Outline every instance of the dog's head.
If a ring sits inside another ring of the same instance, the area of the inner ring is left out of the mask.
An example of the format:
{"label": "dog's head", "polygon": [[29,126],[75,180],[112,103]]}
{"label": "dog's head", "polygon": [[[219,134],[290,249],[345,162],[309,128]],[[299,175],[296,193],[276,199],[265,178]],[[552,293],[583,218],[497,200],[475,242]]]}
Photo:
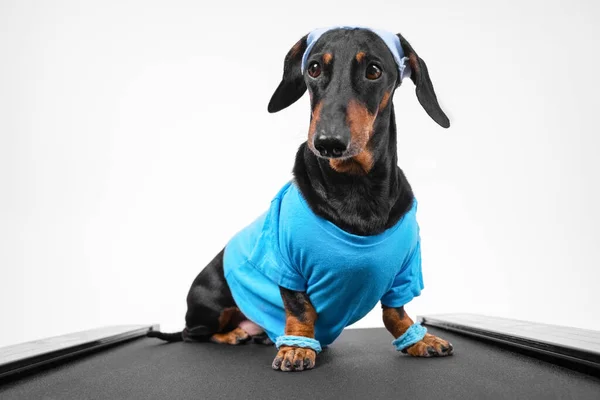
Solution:
{"label": "dog's head", "polygon": [[268,108],[268,112],[277,112],[296,102],[308,88],[311,101],[312,113],[307,145],[317,156],[332,159],[346,159],[359,156],[366,148],[374,132],[374,124],[377,117],[389,108],[394,91],[402,82],[400,63],[406,62],[410,76],[416,87],[417,98],[430,117],[444,128],[449,127],[449,120],[439,106],[425,62],[417,54],[411,46],[400,34],[396,35],[399,41],[399,48],[395,54],[381,36],[368,29],[359,28],[326,30],[315,42],[308,42],[309,35],[302,37],[291,49],[285,57],[283,79],[271,98]]}

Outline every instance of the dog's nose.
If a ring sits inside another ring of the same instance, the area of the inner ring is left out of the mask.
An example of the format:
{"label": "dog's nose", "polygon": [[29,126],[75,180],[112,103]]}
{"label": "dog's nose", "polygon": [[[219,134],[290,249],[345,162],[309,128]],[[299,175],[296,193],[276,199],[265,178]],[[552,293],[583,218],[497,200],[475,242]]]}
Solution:
{"label": "dog's nose", "polygon": [[322,156],[327,157],[340,157],[345,152],[347,148],[347,144],[340,139],[335,137],[320,135],[314,139],[314,147]]}

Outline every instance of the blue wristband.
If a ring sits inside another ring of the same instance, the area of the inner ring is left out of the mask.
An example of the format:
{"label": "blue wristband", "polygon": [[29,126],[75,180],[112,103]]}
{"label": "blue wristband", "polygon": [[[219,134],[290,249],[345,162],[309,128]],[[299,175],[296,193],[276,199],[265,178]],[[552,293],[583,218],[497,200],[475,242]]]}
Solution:
{"label": "blue wristband", "polygon": [[396,350],[401,351],[415,344],[423,339],[427,331],[427,329],[419,324],[420,323],[415,323],[408,328],[405,333],[393,341],[392,343],[396,348]]}
{"label": "blue wristband", "polygon": [[275,345],[279,349],[282,345],[293,346],[298,347],[309,348],[313,349],[316,353],[320,353],[322,349],[321,348],[319,341],[315,340],[316,339],[300,336],[285,335],[277,337]]}

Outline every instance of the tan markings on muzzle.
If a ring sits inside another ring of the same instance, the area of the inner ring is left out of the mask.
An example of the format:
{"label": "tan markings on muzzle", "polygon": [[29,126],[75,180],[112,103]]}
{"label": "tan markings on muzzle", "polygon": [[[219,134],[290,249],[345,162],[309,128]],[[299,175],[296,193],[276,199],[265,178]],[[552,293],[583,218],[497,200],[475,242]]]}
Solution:
{"label": "tan markings on muzzle", "polygon": [[384,95],[381,102],[380,101],[379,109],[380,111],[384,109],[387,105],[389,101],[390,97],[390,92],[388,91],[387,90],[384,94]]}
{"label": "tan markings on muzzle", "polygon": [[323,61],[326,65],[330,63],[333,57],[331,53],[325,53],[323,56]]}
{"label": "tan markings on muzzle", "polygon": [[330,159],[330,165],[335,171],[352,174],[365,174],[369,172],[374,164],[373,155],[366,147],[372,135],[375,116],[368,111],[365,105],[353,99],[348,104],[347,109],[346,122],[350,130],[351,136],[351,140],[348,147],[351,152],[354,149],[359,150],[358,154],[352,158],[340,160],[341,159]]}
{"label": "tan markings on muzzle", "polygon": [[308,145],[311,150],[316,151],[314,148],[313,142],[317,124],[320,119],[320,114],[322,106],[322,102],[319,102],[314,108],[309,128],[308,139]]}
{"label": "tan markings on muzzle", "polygon": [[365,105],[354,99],[349,101],[347,106],[346,123],[350,130],[351,136],[351,141],[350,146],[356,146],[363,150],[373,133],[373,125],[375,120],[375,116],[369,112]]}
{"label": "tan markings on muzzle", "polygon": [[366,55],[365,52],[361,52],[363,51],[359,52],[358,52],[355,57],[357,62],[361,62],[365,56]]}
{"label": "tan markings on muzzle", "polygon": [[369,150],[364,150],[356,156],[348,159],[330,159],[330,164],[331,168],[338,172],[353,175],[364,175],[368,173],[371,169],[373,165],[373,155]]}

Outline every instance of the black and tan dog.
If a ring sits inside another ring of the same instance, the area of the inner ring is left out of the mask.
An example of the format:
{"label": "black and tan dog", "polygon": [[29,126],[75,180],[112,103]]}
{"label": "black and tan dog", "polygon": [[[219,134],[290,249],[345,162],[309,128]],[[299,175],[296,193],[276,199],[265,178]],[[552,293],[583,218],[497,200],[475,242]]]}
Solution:
{"label": "black and tan dog", "polygon": [[[299,148],[293,169],[294,183],[314,213],[348,233],[363,236],[379,235],[397,224],[411,208],[414,199],[412,190],[403,172],[397,165],[397,136],[392,96],[401,83],[396,61],[381,38],[368,29],[334,29],[323,34],[310,51],[310,59],[305,69],[301,68],[302,59],[307,47],[307,35],[299,40],[285,56],[283,79],[273,95],[268,107],[269,112],[278,112],[296,101],[309,89],[312,110],[308,138]],[[238,308],[224,274],[224,249],[201,271],[192,284],[187,299],[186,328],[180,333],[149,332],[149,336],[169,341],[209,341],[235,345],[251,340],[268,344],[272,343],[261,327],[246,318]],[[315,338],[315,324],[319,317],[307,292],[280,287],[281,300],[285,309],[285,335]],[[410,77],[416,87],[417,98],[430,117],[442,127],[448,128],[450,122],[438,104],[425,62],[399,33],[399,41],[411,71]],[[315,367],[316,351],[307,347],[283,345],[279,347],[272,368],[285,371],[309,369]],[[445,356],[453,353],[452,345],[446,341],[426,333],[422,339],[402,351],[416,357]],[[383,307],[383,323],[395,339],[402,336],[414,323],[402,307]]]}

